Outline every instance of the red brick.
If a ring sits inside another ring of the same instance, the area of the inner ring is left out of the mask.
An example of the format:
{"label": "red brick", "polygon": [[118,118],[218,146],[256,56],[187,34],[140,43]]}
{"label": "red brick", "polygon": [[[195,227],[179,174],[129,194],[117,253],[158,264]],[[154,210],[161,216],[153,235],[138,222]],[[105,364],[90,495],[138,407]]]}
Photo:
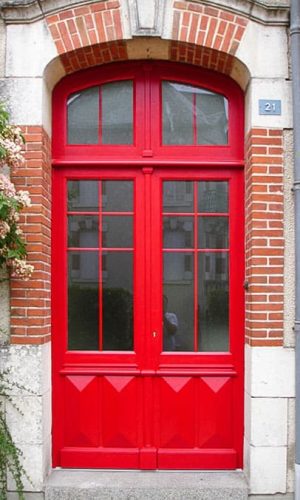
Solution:
{"label": "red brick", "polygon": [[46,18],[48,25],[55,23],[59,21],[59,19],[58,15],[54,15],[50,16],[46,17]]}
{"label": "red brick", "polygon": [[111,0],[113,1],[108,1],[106,4],[106,8],[109,9],[116,9],[120,7],[120,5],[119,1],[117,1]]}
{"label": "red brick", "polygon": [[59,14],[59,19],[62,20],[70,19],[70,18],[74,17],[74,13],[73,10],[67,10],[65,11],[64,11],[60,13]]}
{"label": "red brick", "polygon": [[219,11],[219,16],[220,18],[225,20],[228,21],[233,22],[234,20],[234,15],[233,15],[228,12],[224,11],[220,10],[222,11]]}
{"label": "red brick", "polygon": [[174,4],[174,8],[177,9],[186,10],[187,8],[187,4],[184,2],[176,1]]}
{"label": "red brick", "polygon": [[101,2],[102,3],[97,3],[90,5],[90,8],[91,12],[97,12],[102,11],[106,9],[106,7],[105,3]]}
{"label": "red brick", "polygon": [[216,17],[218,16],[219,12],[217,9],[210,7],[204,7],[204,13],[209,16]]}
{"label": "red brick", "polygon": [[74,17],[83,16],[90,13],[89,7],[85,6],[82,7],[79,7],[74,9]]}

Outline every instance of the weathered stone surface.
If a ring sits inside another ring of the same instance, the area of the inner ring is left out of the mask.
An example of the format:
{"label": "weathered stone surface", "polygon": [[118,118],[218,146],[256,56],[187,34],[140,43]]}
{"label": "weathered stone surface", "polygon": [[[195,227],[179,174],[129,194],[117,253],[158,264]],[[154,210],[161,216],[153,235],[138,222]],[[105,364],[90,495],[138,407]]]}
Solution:
{"label": "weathered stone surface", "polygon": [[7,104],[8,109],[10,113],[11,122],[20,125],[41,125],[43,112],[42,103],[43,83],[42,78],[5,78],[0,80],[0,93],[1,97]]}
{"label": "weathered stone surface", "polygon": [[124,472],[104,471],[57,470],[52,472],[46,484],[45,496],[46,500],[88,500],[96,499],[104,500],[183,500],[213,500],[246,500],[248,495],[246,481],[242,472],[214,472],[210,473],[196,472],[144,472],[128,471]]}
{"label": "weathered stone surface", "polygon": [[[25,492],[24,497],[25,495],[25,500],[44,500],[44,494],[43,492],[39,492],[33,493]],[[8,492],[7,495],[7,500],[19,500],[19,496],[17,493],[13,492]]]}

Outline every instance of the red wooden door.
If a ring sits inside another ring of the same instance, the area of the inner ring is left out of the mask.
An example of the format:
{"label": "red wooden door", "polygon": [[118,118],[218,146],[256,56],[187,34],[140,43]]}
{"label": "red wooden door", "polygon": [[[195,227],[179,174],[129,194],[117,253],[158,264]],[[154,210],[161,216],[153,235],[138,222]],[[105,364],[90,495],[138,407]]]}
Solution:
{"label": "red wooden door", "polygon": [[53,261],[57,278],[53,299],[56,313],[53,318],[55,332],[54,464],[66,467],[193,469],[221,469],[242,467],[243,316],[242,269],[241,257],[243,253],[241,172],[228,170],[161,170],[153,168],[127,169],[126,174],[115,169],[82,170],[67,168],[56,171],[54,177],[54,216],[55,238]]}

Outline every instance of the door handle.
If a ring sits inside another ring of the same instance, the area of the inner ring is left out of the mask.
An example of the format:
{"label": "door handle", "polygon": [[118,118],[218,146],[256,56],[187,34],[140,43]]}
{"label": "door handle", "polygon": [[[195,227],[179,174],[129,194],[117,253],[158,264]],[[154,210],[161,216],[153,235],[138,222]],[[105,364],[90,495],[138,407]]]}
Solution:
{"label": "door handle", "polygon": [[158,332],[154,331],[152,333],[153,338],[156,338],[157,337],[157,333]]}

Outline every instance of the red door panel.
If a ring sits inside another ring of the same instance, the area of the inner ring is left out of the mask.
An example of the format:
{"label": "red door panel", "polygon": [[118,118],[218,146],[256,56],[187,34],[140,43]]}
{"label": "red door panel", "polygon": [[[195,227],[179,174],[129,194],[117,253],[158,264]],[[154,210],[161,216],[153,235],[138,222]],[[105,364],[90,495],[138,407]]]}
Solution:
{"label": "red door panel", "polygon": [[[151,171],[131,170],[124,174],[115,170],[91,170],[87,172],[65,169],[54,173],[54,184],[57,195],[54,211],[56,241],[66,243],[56,245],[54,263],[57,275],[63,277],[54,284],[53,302],[60,311],[56,323],[54,370],[55,397],[54,404],[54,427],[55,465],[66,467],[168,469],[220,469],[242,467],[243,348],[243,299],[241,258],[243,254],[242,217],[242,177],[239,171],[185,170]],[[210,187],[223,190],[224,184],[212,184],[228,182],[228,209],[212,207]],[[133,202],[118,209],[119,199],[108,200],[114,188],[133,193]],[[84,195],[87,186],[95,194],[88,208]],[[78,203],[79,190],[83,199]]]}
{"label": "red door panel", "polygon": [[93,375],[77,375],[64,377],[64,399],[65,405],[63,414],[65,415],[64,426],[65,445],[70,447],[74,446],[91,447],[98,445],[98,430],[100,413],[99,408],[95,405],[93,413],[90,409],[91,402],[99,400],[99,390],[97,377]]}
{"label": "red door panel", "polygon": [[141,408],[141,403],[139,391],[139,381],[137,377],[116,375],[103,377],[103,386],[101,410],[102,418],[102,446],[110,448],[139,448],[139,430],[138,426],[139,408]]}

